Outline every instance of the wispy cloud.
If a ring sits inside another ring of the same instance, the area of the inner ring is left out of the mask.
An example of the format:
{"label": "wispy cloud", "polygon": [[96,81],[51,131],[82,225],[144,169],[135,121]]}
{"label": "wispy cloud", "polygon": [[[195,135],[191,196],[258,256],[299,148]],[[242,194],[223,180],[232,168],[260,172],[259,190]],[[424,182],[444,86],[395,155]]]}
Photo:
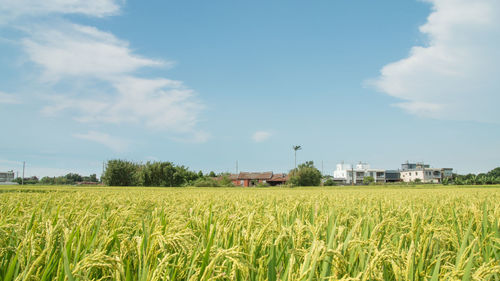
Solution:
{"label": "wispy cloud", "polygon": [[28,30],[30,37],[23,39],[23,46],[31,61],[43,68],[43,79],[54,83],[63,78],[80,77],[90,77],[108,80],[120,75],[131,73],[142,67],[151,66],[163,66],[164,62],[157,60],[145,58],[135,54],[129,49],[129,43],[119,39],[110,33],[101,31],[93,27],[75,24],[64,21],[57,26],[38,26]]}
{"label": "wispy cloud", "polygon": [[268,131],[257,131],[252,135],[252,139],[256,142],[262,142],[268,139],[272,136],[272,133]]}
{"label": "wispy cloud", "polygon": [[145,79],[127,76],[109,82],[114,90],[112,95],[106,97],[84,98],[77,98],[62,96],[49,97],[51,104],[44,107],[42,113],[53,116],[66,111],[71,111],[74,119],[79,122],[84,123],[138,124],[154,130],[161,130],[183,135],[183,138],[194,138],[197,143],[205,137],[200,137],[201,131],[197,129],[198,117],[204,106],[197,98],[193,91],[185,87],[179,82],[166,79]]}
{"label": "wispy cloud", "polygon": [[428,46],[414,46],[408,57],[383,67],[379,78],[371,82],[378,90],[404,101],[395,105],[413,114],[440,119],[469,120],[500,123],[500,112],[497,107],[500,102],[500,84],[497,77],[500,72],[500,16],[500,2],[496,0],[479,0],[475,1],[463,0],[426,0],[433,5],[433,11],[429,16],[426,23],[420,27],[420,31],[428,37]]}
{"label": "wispy cloud", "polygon": [[12,94],[8,94],[3,92],[0,92],[0,104],[20,104],[21,102],[16,96]]}
{"label": "wispy cloud", "polygon": [[95,142],[106,146],[114,151],[118,152],[122,152],[126,150],[129,146],[129,142],[120,138],[111,136],[111,135],[105,133],[94,131],[90,131],[86,133],[79,133],[73,134],[73,137],[84,140]]}
{"label": "wispy cloud", "polygon": [[81,14],[96,17],[102,17],[117,14],[120,10],[120,5],[117,3],[123,1],[109,0],[69,0],[65,1],[57,0],[45,0],[41,1],[35,0],[0,0],[0,14],[3,21],[12,20],[24,16],[35,16],[55,14]]}
{"label": "wispy cloud", "polygon": [[[148,67],[171,67],[173,62],[148,57],[135,53],[126,40],[120,39],[110,32],[102,31],[95,27],[77,24],[63,17],[68,14],[81,14],[93,17],[103,17],[119,13],[121,0],[72,0],[68,1],[52,0],[45,1],[13,0],[0,0],[0,14],[15,19],[22,17],[28,21],[16,21],[16,26],[24,35],[20,42],[26,56],[27,61],[36,66],[36,70],[40,75],[40,80],[34,82],[33,88],[38,83],[44,86],[45,92],[44,97],[49,103],[41,109],[42,114],[54,117],[68,115],[77,122],[85,123],[132,124],[168,133],[170,138],[197,142],[206,140],[208,134],[198,128],[199,117],[205,107],[195,91],[185,86],[182,82],[165,78],[140,75],[139,70]],[[53,19],[46,16],[53,14],[60,15]]]}

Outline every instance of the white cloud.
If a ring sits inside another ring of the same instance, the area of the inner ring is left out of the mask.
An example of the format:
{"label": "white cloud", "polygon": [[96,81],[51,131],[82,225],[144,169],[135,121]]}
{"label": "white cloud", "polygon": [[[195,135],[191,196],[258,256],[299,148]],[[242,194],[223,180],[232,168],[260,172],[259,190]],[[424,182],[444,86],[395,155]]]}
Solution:
{"label": "white cloud", "polygon": [[29,31],[30,37],[23,39],[23,46],[31,61],[43,68],[44,72],[43,79],[54,82],[66,77],[92,77],[102,79],[110,79],[114,76],[133,72],[142,67],[151,66],[160,66],[165,64],[161,61],[149,59],[133,54],[129,48],[128,42],[116,38],[113,34],[101,31],[93,27],[74,24],[65,22],[59,27],[39,26]]}
{"label": "white cloud", "polygon": [[258,131],[253,134],[252,139],[256,142],[262,142],[270,138],[272,134],[270,132],[266,131]]}
{"label": "white cloud", "polygon": [[121,152],[126,150],[129,145],[128,141],[115,137],[109,135],[109,134],[94,131],[90,131],[86,133],[81,133],[73,134],[73,137],[84,140],[88,140],[94,142],[104,145],[113,150],[117,152]]}
{"label": "white cloud", "polygon": [[100,99],[76,98],[70,98],[63,96],[50,97],[51,104],[42,109],[42,113],[52,116],[64,111],[71,112],[75,120],[82,123],[138,124],[154,130],[161,130],[183,135],[177,137],[178,141],[182,139],[197,142],[205,142],[209,135],[196,129],[198,117],[204,106],[197,100],[193,91],[182,86],[181,82],[165,79],[145,79],[127,76],[111,82],[116,94]]}
{"label": "white cloud", "polygon": [[[50,104],[42,108],[42,113],[54,116],[61,112],[71,112],[74,120],[86,123],[137,124],[151,129],[167,131],[182,135],[179,139],[187,139],[199,142],[205,139],[196,128],[199,116],[204,107],[197,98],[194,91],[184,86],[182,82],[163,78],[142,78],[133,73],[143,67],[166,65],[162,62],[141,57],[132,53],[127,42],[118,39],[112,34],[100,31],[92,27],[71,24],[62,28],[38,28],[30,32],[31,36],[22,42],[31,61],[41,67],[43,75],[42,81],[47,81],[54,84],[70,81],[79,88],[68,89],[68,94],[49,97]],[[96,80],[107,90],[101,90],[99,94],[91,94]]]}
{"label": "white cloud", "polygon": [[498,79],[500,72],[500,17],[500,2],[496,0],[428,0],[433,6],[433,10],[424,25],[420,27],[420,31],[427,36],[429,41],[427,46],[416,46],[411,49],[410,55],[406,58],[383,67],[379,78],[372,82],[377,89],[387,94],[402,100],[397,106],[413,114],[426,117],[457,120],[471,120],[483,122],[500,122],[500,111],[496,108],[500,101],[500,83]]}
{"label": "white cloud", "polygon": [[20,42],[29,62],[36,66],[36,74],[41,73],[39,82],[46,90],[44,96],[51,103],[41,109],[44,115],[56,116],[61,113],[70,114],[74,120],[84,123],[132,124],[172,133],[171,138],[175,139],[200,142],[208,139],[208,134],[196,128],[199,121],[199,117],[204,107],[194,91],[184,86],[182,82],[159,77],[140,77],[138,71],[146,67],[168,67],[174,63],[149,58],[136,54],[130,47],[128,42],[118,38],[109,32],[102,31],[94,27],[76,24],[60,17],[41,20],[44,16],[74,14],[81,14],[98,17],[112,15],[118,12],[120,0],[54,0],[40,1],[18,0],[0,0],[0,16],[5,15],[12,17],[23,16],[26,22],[20,20],[16,22],[18,31],[23,31],[23,38]]}
{"label": "white cloud", "polygon": [[0,16],[4,20],[14,19],[21,16],[42,16],[52,14],[80,14],[97,17],[102,17],[116,14],[120,11],[120,7],[116,0],[42,0],[0,0]]}
{"label": "white cloud", "polygon": [[0,104],[17,104],[21,103],[19,99],[14,95],[13,94],[9,94],[2,92],[0,92]]}

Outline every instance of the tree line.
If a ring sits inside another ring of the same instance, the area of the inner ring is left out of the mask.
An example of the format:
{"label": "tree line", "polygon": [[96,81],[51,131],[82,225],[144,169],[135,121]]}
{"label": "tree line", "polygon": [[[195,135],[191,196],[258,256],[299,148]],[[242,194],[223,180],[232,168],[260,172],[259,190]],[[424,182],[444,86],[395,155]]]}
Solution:
{"label": "tree line", "polygon": [[[102,178],[103,184],[111,186],[150,186],[173,187],[189,186],[206,187],[234,186],[227,173],[217,174],[211,172],[205,176],[201,171],[197,172],[191,171],[186,167],[181,165],[176,165],[171,162],[153,162],[139,163],[118,159],[108,161]],[[313,161],[309,161],[299,165],[296,169],[294,169],[290,172],[289,181],[289,186],[320,186],[322,177],[321,172],[315,167]]]}
{"label": "tree line", "polygon": [[211,171],[208,175],[204,175],[202,171],[197,172],[191,171],[186,167],[182,165],[176,165],[171,162],[153,162],[139,163],[118,159],[108,161],[102,178],[103,183],[110,186],[154,186],[169,187],[192,186],[230,186],[232,183],[227,177],[224,181],[224,175],[220,175],[222,180],[216,180],[217,175]]}
{"label": "tree line", "polygon": [[98,183],[100,182],[96,174],[92,174],[88,176],[83,176],[76,173],[69,173],[63,176],[53,177],[46,176],[40,179],[35,176],[27,178],[22,179],[20,176],[13,181],[19,184],[31,184],[52,185],[71,185],[84,182],[91,183]]}
{"label": "tree line", "polygon": [[[109,186],[150,186],[173,187],[191,186],[202,187],[211,187],[234,186],[229,177],[230,173],[223,173],[217,174],[212,171],[206,175],[201,171],[195,172],[182,165],[176,165],[171,162],[152,162],[140,163],[118,159],[108,161],[101,179],[99,180],[95,173],[85,177],[75,173],[70,173],[64,176],[54,177],[44,177],[39,180],[37,177],[24,178],[24,184],[61,185],[71,185],[83,182],[94,183],[102,183]],[[303,186],[336,185],[331,176],[322,176],[321,172],[315,167],[313,161],[308,161],[291,170],[289,174],[288,186]],[[444,179],[442,184],[473,185],[500,184],[500,166],[486,173],[461,175],[454,174],[452,179]],[[374,179],[370,177],[365,177],[364,184],[370,184]],[[18,178],[14,181],[21,184],[22,178]]]}
{"label": "tree line", "polygon": [[471,174],[462,175],[454,174],[451,182],[458,185],[479,185],[496,184],[500,184],[500,166],[486,173],[481,173],[477,174],[469,173]]}

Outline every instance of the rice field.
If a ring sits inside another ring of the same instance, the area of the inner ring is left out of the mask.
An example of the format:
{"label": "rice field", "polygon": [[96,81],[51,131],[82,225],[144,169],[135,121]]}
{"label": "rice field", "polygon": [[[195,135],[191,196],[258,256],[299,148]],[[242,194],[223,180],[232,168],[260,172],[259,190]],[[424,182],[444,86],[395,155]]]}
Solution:
{"label": "rice field", "polygon": [[500,280],[500,187],[391,187],[357,188],[252,188],[150,188],[0,187],[0,280],[297,280]]}

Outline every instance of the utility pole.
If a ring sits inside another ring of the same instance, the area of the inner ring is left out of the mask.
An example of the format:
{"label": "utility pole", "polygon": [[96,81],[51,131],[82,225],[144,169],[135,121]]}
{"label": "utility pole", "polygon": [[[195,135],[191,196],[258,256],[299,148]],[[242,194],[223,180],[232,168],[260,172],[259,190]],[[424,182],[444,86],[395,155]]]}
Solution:
{"label": "utility pole", "polygon": [[351,184],[353,187],[354,183],[354,169],[352,165],[351,167]]}
{"label": "utility pole", "polygon": [[23,161],[23,165],[22,180],[22,185],[24,185],[25,170],[25,161]]}
{"label": "utility pole", "polygon": [[323,163],[323,159],[321,162],[321,186],[324,186],[324,178]]}
{"label": "utility pole", "polygon": [[236,160],[236,174],[238,174],[238,160]]}

